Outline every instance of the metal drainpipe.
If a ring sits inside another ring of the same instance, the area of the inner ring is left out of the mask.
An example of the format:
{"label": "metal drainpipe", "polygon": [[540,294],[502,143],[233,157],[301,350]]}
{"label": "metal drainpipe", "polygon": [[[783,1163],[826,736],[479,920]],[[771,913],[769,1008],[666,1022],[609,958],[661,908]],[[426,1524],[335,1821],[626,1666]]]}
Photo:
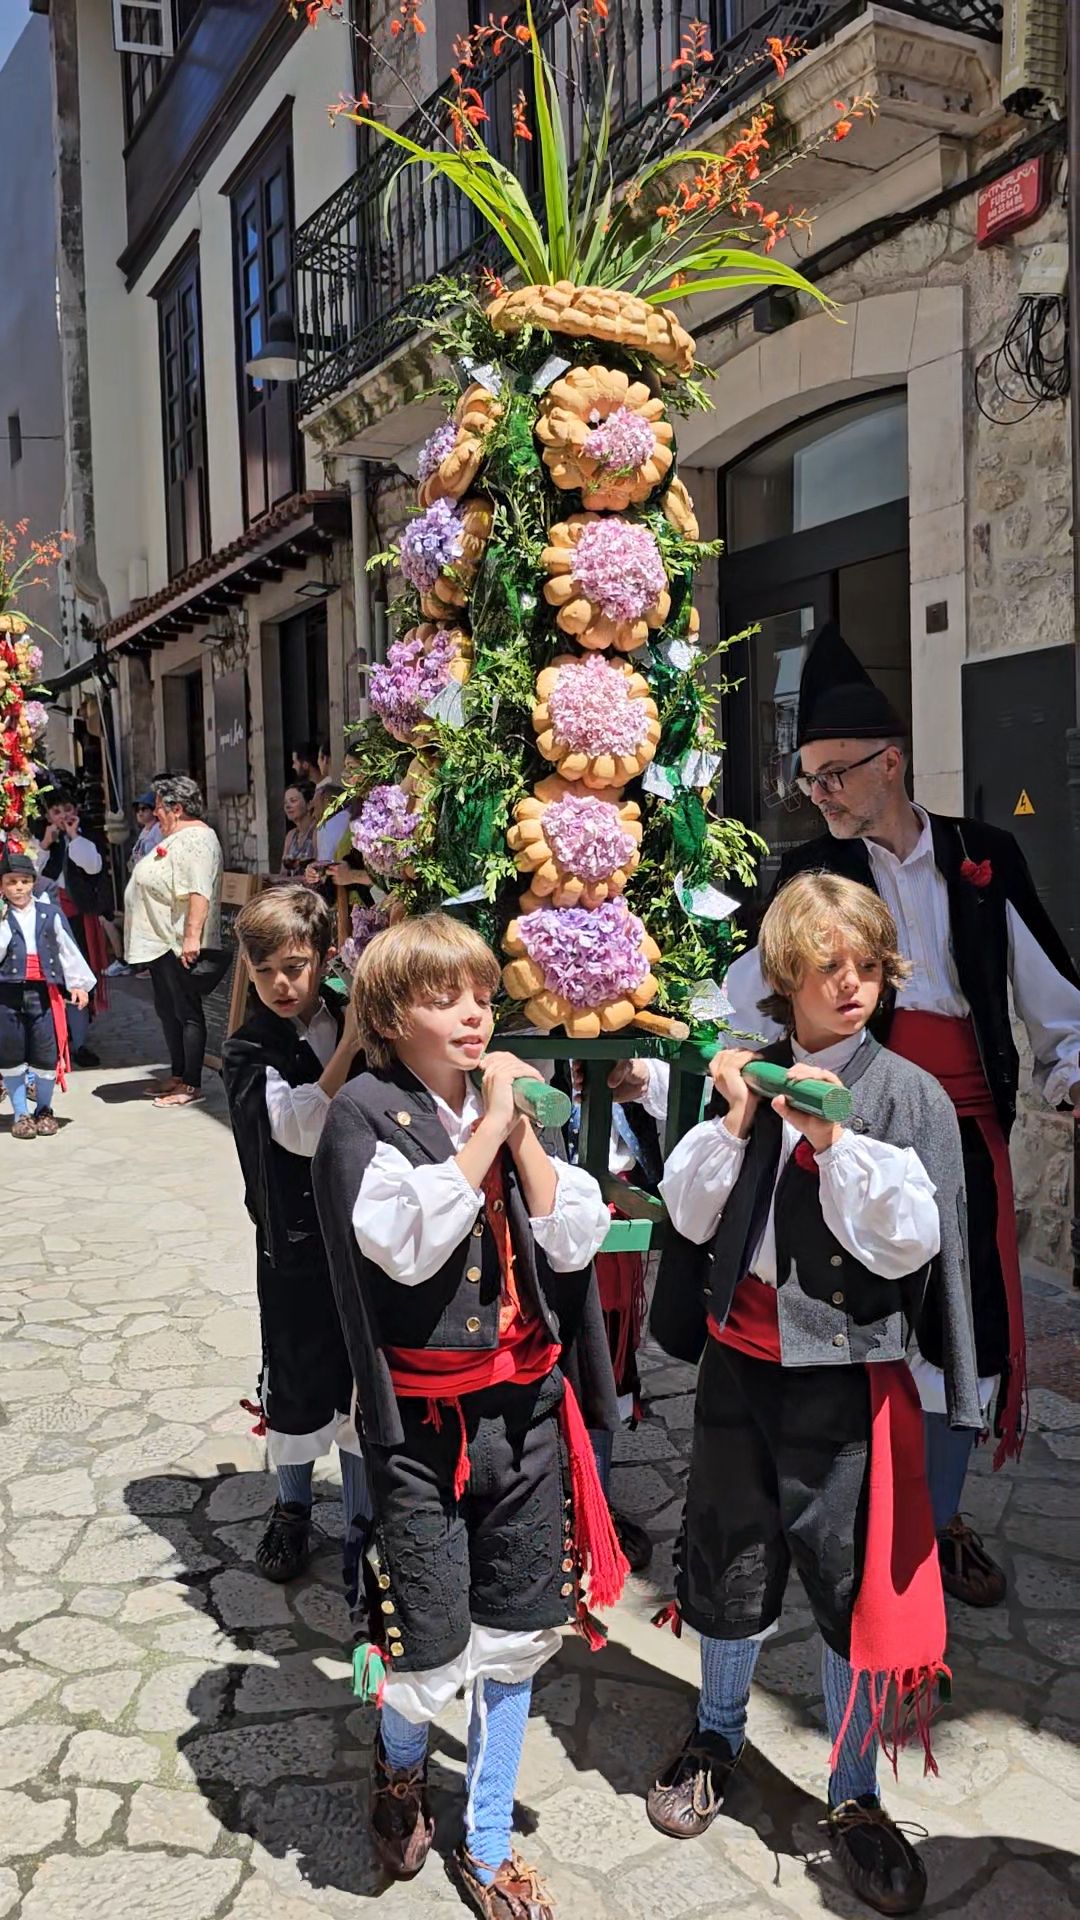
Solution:
{"label": "metal drainpipe", "polygon": [[[360,457],[349,457],[348,476],[352,549],[352,577],[354,604],[354,624],[356,651],[369,665],[373,663],[373,623],[367,571],[369,552],[369,532],[367,502],[367,462]],[[365,695],[361,701],[361,717],[367,718],[367,701]]]}
{"label": "metal drainpipe", "polygon": [[[1067,6],[1067,106],[1069,294],[1070,422],[1073,515],[1072,527],[1074,600],[1074,639],[1077,687],[1075,721],[1067,736],[1067,778],[1069,791],[1074,897],[1080,896],[1080,3]],[[1073,1204],[1071,1236],[1074,1287],[1080,1288],[1080,1125],[1073,1123]]]}

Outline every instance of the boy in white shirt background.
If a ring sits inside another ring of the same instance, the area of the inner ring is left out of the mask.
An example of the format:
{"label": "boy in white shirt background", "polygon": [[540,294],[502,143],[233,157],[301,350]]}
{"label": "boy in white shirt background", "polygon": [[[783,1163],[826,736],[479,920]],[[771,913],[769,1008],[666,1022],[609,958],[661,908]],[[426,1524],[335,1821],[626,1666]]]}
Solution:
{"label": "boy in white shirt background", "polygon": [[[62,1087],[69,1054],[64,993],[75,1008],[85,1009],[95,979],[54,900],[35,891],[36,861],[10,838],[0,860],[0,890],[4,914],[0,926],[0,1074],[15,1117],[11,1137],[23,1141],[55,1135],[60,1128],[51,1104],[58,1076]],[[28,1108],[27,1073],[32,1068],[36,1083],[36,1104],[33,1116]]]}

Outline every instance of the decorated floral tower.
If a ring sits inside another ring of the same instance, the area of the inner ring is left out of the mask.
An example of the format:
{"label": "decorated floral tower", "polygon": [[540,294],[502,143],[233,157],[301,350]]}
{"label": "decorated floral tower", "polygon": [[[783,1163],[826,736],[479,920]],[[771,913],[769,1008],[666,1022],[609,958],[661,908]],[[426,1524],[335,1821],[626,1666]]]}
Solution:
{"label": "decorated floral tower", "polygon": [[61,538],[26,540],[27,522],[10,529],[0,523],[0,833],[6,839],[25,829],[38,789],[35,761],[48,724],[48,712],[42,701],[34,697],[43,664],[42,652],[30,636],[36,623],[18,606],[22,593],[40,583],[44,571],[55,566],[62,556]]}
{"label": "decorated floral tower", "polygon": [[[734,155],[671,151],[620,188],[608,168],[609,96],[570,176],[554,83],[529,17],[517,38],[531,40],[532,100],[543,212],[480,139],[481,95],[463,84],[446,103],[445,146],[421,147],[362,113],[355,116],[404,150],[404,160],[447,175],[499,233],[514,281],[434,288],[435,336],[445,356],[448,414],[420,452],[415,513],[386,559],[405,584],[390,613],[397,636],[368,679],[371,719],[352,745],[360,770],[353,841],[390,915],[444,904],[469,915],[501,954],[506,996],[530,1026],[593,1042],[638,1025],[666,1033],[706,1019],[733,944],[725,877],[753,877],[753,836],[714,812],[716,677],[700,644],[693,576],[704,554],[693,500],[678,473],[678,417],[708,402],[694,375],[694,339],[667,304],[672,298],[732,285],[779,283],[814,294],[794,270],[768,257],[781,226],[751,200],[749,182],[767,177],[768,108],[756,112]],[[498,52],[482,27],[460,45],[457,79]],[[532,141],[522,95],[514,128]],[[707,59],[700,40],[686,58]],[[745,245],[757,227],[763,250]]]}

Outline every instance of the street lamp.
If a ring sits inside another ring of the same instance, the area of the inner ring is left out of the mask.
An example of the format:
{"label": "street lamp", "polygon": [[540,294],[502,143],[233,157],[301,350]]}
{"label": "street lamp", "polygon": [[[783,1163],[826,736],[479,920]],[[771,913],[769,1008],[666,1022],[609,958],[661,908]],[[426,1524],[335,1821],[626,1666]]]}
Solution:
{"label": "street lamp", "polygon": [[264,342],[257,353],[245,363],[245,372],[254,379],[291,382],[297,380],[299,373],[299,352],[294,322],[291,314],[282,310],[270,317]]}

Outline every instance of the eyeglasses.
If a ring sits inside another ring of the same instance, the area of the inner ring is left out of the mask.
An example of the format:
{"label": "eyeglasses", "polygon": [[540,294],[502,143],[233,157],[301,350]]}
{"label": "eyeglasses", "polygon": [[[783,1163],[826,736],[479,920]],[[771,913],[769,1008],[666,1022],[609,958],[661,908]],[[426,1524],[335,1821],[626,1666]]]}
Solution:
{"label": "eyeglasses", "polygon": [[831,770],[817,774],[797,776],[795,783],[802,793],[812,797],[815,788],[819,788],[823,794],[836,794],[843,790],[845,774],[869,763],[886,751],[888,747],[884,746],[841,769]]}

